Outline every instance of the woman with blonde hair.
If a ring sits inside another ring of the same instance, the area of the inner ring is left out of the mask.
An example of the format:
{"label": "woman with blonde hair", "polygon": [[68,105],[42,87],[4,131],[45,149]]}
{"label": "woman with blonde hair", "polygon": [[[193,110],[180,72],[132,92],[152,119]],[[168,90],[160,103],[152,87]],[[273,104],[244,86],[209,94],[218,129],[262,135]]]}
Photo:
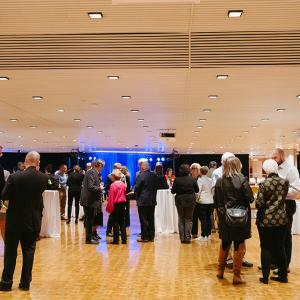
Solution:
{"label": "woman with blonde hair", "polygon": [[240,160],[236,157],[229,157],[224,163],[223,177],[217,180],[215,188],[214,200],[215,206],[217,210],[219,223],[219,236],[222,242],[219,250],[218,267],[218,272],[217,276],[220,280],[223,278],[226,262],[231,243],[234,242],[233,269],[233,284],[237,285],[245,282],[240,277],[241,272],[242,262],[246,250],[245,245],[245,240],[251,238],[251,214],[250,203],[253,202],[253,194],[248,181],[241,173],[242,166]]}

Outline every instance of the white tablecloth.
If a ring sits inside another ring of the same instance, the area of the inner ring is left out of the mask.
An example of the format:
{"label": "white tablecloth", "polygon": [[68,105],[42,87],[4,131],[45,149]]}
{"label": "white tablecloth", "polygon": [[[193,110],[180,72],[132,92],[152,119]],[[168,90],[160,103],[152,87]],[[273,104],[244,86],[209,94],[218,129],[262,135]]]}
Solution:
{"label": "white tablecloth", "polygon": [[155,209],[155,228],[156,232],[163,233],[174,233],[178,232],[178,219],[177,208],[176,210],[174,195],[171,194],[170,190],[158,190],[157,193],[157,205]]}
{"label": "white tablecloth", "polygon": [[300,202],[298,201],[296,201],[296,212],[293,217],[293,223],[292,230],[292,234],[300,234]]}
{"label": "white tablecloth", "polygon": [[[68,215],[68,190],[67,188],[66,195],[66,199],[65,216],[67,219]],[[76,216],[75,214],[75,199],[74,197],[72,204],[71,218],[72,217],[76,218],[74,217]],[[80,204],[79,207],[79,218],[81,218],[84,214],[84,210],[82,206]]]}
{"label": "white tablecloth", "polygon": [[48,237],[59,238],[60,236],[61,229],[60,212],[60,206],[59,195],[58,191],[46,190],[43,195],[44,205],[43,215],[40,236],[43,237]]}

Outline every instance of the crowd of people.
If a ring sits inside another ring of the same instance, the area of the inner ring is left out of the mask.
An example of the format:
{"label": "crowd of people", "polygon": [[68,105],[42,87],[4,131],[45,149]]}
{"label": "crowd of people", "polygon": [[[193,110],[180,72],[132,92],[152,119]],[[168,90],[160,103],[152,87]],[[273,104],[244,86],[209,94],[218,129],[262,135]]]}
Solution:
{"label": "crowd of people", "polygon": [[[284,283],[288,282],[289,265],[291,261],[292,245],[291,229],[296,206],[295,201],[300,191],[300,183],[298,170],[288,162],[282,149],[275,149],[271,159],[267,159],[262,165],[267,177],[259,186],[257,199],[255,199],[247,178],[243,175],[241,162],[234,154],[227,152],[223,154],[220,168],[214,160],[207,166],[202,166],[198,163],[180,165],[177,177],[169,167],[164,174],[162,163],[157,163],[154,171],[150,171],[150,165],[146,159],[139,159],[139,170],[136,174],[134,187],[130,187],[130,175],[126,167],[116,162],[104,185],[100,172],[105,166],[104,160],[98,160],[88,163],[84,171],[76,164],[69,173],[66,165],[62,164],[55,173],[51,165],[46,165],[45,173],[39,172],[40,156],[36,151],[28,153],[24,162],[16,172],[7,177],[2,167],[0,169],[0,188],[2,192],[3,207],[7,207],[6,226],[5,231],[2,222],[1,233],[5,240],[4,268],[0,285],[0,291],[11,291],[19,241],[21,243],[23,258],[22,273],[19,288],[27,291],[30,287],[33,261],[37,238],[40,230],[43,206],[42,194],[47,189],[55,189],[59,191],[61,220],[70,225],[74,198],[75,200],[75,225],[79,219],[79,205],[83,206],[84,212],[85,240],[86,244],[98,244],[101,238],[98,234],[97,227],[103,225],[102,203],[106,200],[106,210],[109,214],[106,232],[106,237],[112,237],[111,244],[127,243],[130,223],[130,199],[136,199],[141,231],[136,241],[146,243],[155,241],[155,212],[157,189],[169,189],[175,196],[175,204],[177,209],[179,238],[182,244],[189,244],[193,241],[205,242],[211,239],[214,222],[214,210],[217,215],[220,244],[217,277],[223,279],[226,265],[232,264],[234,285],[242,284],[241,271],[242,266],[250,267],[254,264],[245,261],[246,240],[251,238],[251,204],[254,200],[257,211],[256,223],[260,239],[262,276],[259,281],[268,285],[271,267],[277,266],[277,276],[270,276],[272,280]],[[199,220],[201,225],[201,236],[198,236],[198,226]],[[67,194],[68,196],[67,218],[65,216]]]}

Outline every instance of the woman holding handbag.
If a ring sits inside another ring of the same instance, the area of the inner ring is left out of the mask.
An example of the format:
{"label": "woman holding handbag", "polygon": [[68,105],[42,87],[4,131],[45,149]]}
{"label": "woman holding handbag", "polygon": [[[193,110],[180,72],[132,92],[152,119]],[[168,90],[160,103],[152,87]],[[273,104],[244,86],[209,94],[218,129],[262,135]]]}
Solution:
{"label": "woman holding handbag", "polygon": [[241,173],[242,166],[240,160],[236,157],[229,157],[224,163],[223,176],[217,182],[215,187],[214,202],[217,210],[219,223],[219,236],[222,241],[219,252],[218,265],[218,272],[217,276],[220,280],[223,278],[227,256],[232,242],[234,243],[233,268],[233,284],[237,285],[245,282],[240,277],[241,272],[242,262],[245,252],[245,240],[251,238],[251,214],[250,203],[253,202],[253,194],[248,181]]}

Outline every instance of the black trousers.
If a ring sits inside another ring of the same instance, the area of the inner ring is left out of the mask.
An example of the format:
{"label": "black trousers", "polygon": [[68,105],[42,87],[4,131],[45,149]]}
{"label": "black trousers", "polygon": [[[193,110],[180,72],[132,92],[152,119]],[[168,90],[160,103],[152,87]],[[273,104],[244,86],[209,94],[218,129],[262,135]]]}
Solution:
{"label": "black trousers", "polygon": [[277,263],[278,269],[278,274],[280,277],[287,278],[287,260],[285,250],[285,242],[287,230],[286,226],[274,227],[262,227],[258,226],[258,230],[260,239],[261,255],[261,262],[263,277],[268,279],[270,272],[270,266],[274,258]]}
{"label": "black trousers", "polygon": [[204,237],[211,235],[212,225],[212,213],[214,208],[214,204],[199,204],[199,214],[201,225],[201,236]]}
{"label": "black trousers", "polygon": [[188,241],[192,240],[191,239],[191,235],[192,223],[193,218],[194,206],[189,207],[185,207],[180,204],[182,203],[177,202],[176,205],[177,210],[178,214],[178,222],[179,234],[181,242]]}
{"label": "black trousers", "polygon": [[107,235],[111,233],[113,228],[113,220],[111,215],[110,213],[108,217],[107,226],[106,233]]}
{"label": "black trousers", "polygon": [[78,219],[79,213],[79,209],[80,193],[81,193],[80,191],[76,192],[68,190],[68,219],[71,219],[71,214],[72,210],[73,200],[75,197],[75,218]]}
{"label": "black trousers", "polygon": [[126,227],[129,227],[130,225],[130,196],[126,196],[126,202],[125,217],[125,223]]}
{"label": "black trousers", "polygon": [[119,241],[119,232],[121,232],[121,236],[122,242],[126,242],[127,237],[126,232],[125,220],[125,216],[126,202],[121,202],[123,203],[115,203],[114,206],[114,210],[111,214],[112,221],[113,225],[113,241],[116,243],[120,242]]}
{"label": "black trousers", "polygon": [[200,220],[199,209],[200,204],[196,202],[195,207],[194,205],[193,217],[192,230],[191,232],[193,236],[198,236],[198,220]]}
{"label": "black trousers", "polygon": [[84,207],[85,217],[85,223],[86,237],[86,241],[91,241],[92,237],[92,228],[94,221],[94,208],[86,207]]}
{"label": "black trousers", "polygon": [[286,211],[288,218],[288,223],[286,227],[286,235],[284,243],[285,247],[286,256],[287,260],[287,266],[288,268],[291,261],[292,251],[292,233],[293,215],[295,214],[296,210],[296,202],[293,200],[287,200],[285,201],[286,207]]}
{"label": "black trousers", "polygon": [[36,242],[37,232],[10,232],[6,231],[5,241],[4,262],[4,267],[2,275],[2,282],[7,285],[11,286],[13,282],[13,276],[15,268],[17,255],[17,249],[20,241],[22,252],[23,260],[21,278],[19,282],[26,286],[29,286],[32,279],[32,270],[36,246]]}
{"label": "black trousers", "polygon": [[138,211],[140,220],[141,228],[141,238],[144,240],[153,240],[155,236],[155,229],[154,218],[155,206],[138,206]]}

